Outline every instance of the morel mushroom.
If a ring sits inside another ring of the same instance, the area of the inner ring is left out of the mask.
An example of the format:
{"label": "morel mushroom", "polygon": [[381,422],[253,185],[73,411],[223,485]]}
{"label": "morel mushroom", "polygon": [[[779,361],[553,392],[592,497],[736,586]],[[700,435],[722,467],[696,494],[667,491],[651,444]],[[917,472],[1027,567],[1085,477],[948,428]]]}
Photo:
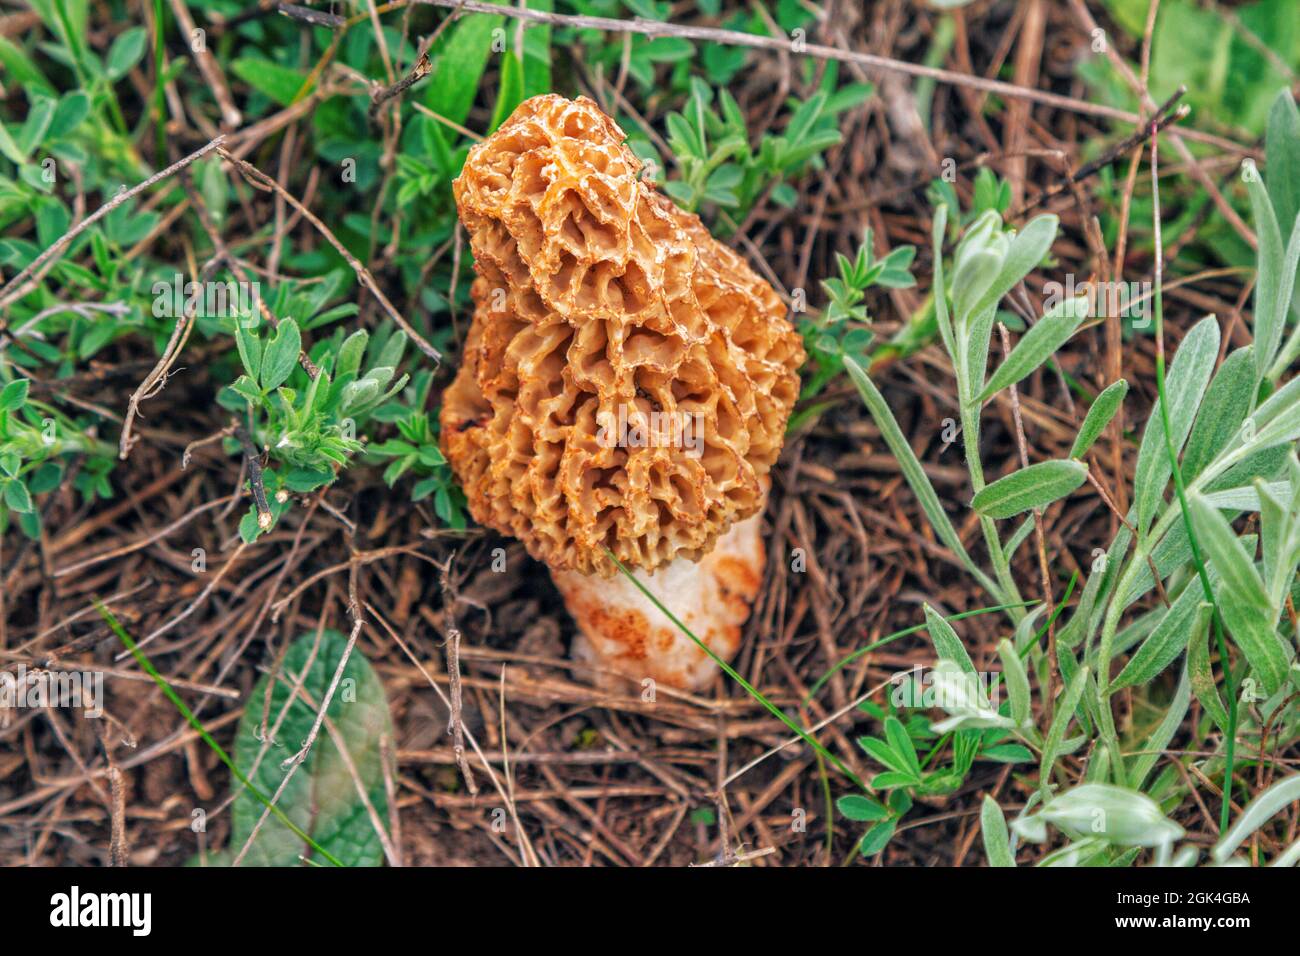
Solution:
{"label": "morel mushroom", "polygon": [[761,578],[763,551],[759,529],[768,473],[780,453],[805,351],[775,292],[733,252],[713,239],[701,223],[637,177],[642,164],[624,144],[624,132],[590,100],[547,95],[526,100],[492,136],[472,149],[454,189],[458,212],[469,234],[478,277],[470,290],[476,307],[458,374],[442,398],[441,441],[477,522],[521,539],[530,554],[548,565],[585,637],[574,648],[601,667],[638,681],[647,677],[683,688],[701,688],[713,675],[712,663],[625,579],[617,581],[609,552],[634,571],[693,632],[724,658],[733,654]]}

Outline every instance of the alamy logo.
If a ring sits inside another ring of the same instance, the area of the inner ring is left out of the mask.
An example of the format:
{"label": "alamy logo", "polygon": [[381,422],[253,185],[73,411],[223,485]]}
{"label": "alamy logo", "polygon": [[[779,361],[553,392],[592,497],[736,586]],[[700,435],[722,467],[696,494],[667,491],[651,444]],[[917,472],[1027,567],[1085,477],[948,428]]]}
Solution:
{"label": "alamy logo", "polygon": [[605,411],[597,414],[598,425],[597,442],[603,448],[624,447],[634,448],[651,447],[668,447],[683,448],[687,457],[699,459],[703,451],[705,423],[703,414],[655,411],[646,413],[635,407],[619,404],[617,414]]}
{"label": "alamy logo", "polygon": [[257,323],[260,300],[260,284],[256,282],[184,281],[183,276],[177,272],[171,282],[161,280],[154,282],[151,290],[154,297],[152,313],[157,318],[172,318],[187,314],[200,318],[208,317],[219,318],[229,317],[238,318],[246,327]]}
{"label": "alamy logo", "polygon": [[897,673],[891,678],[892,690],[891,699],[895,707],[906,708],[942,709],[951,712],[968,709],[974,701],[980,706],[996,709],[1000,701],[1000,672],[956,672],[943,668],[925,668],[918,664],[908,670]]}
{"label": "alamy logo", "polygon": [[54,927],[129,927],[137,937],[149,936],[151,930],[151,893],[81,893],[78,886],[72,885],[70,893],[58,893],[51,897],[50,925]]}
{"label": "alamy logo", "polygon": [[83,716],[92,719],[103,717],[103,673],[96,671],[53,671],[37,668],[29,671],[23,663],[14,672],[0,670],[0,723],[4,723],[2,713],[10,708],[59,707],[74,707],[83,709]]}
{"label": "alamy logo", "polygon": [[1150,304],[1152,289],[1151,282],[1104,281],[1096,282],[1086,281],[1076,284],[1074,274],[1066,274],[1065,283],[1050,281],[1044,284],[1044,308],[1049,311],[1064,302],[1077,298],[1084,298],[1087,302],[1087,316],[1091,318],[1131,317],[1135,328],[1144,328],[1150,321]]}

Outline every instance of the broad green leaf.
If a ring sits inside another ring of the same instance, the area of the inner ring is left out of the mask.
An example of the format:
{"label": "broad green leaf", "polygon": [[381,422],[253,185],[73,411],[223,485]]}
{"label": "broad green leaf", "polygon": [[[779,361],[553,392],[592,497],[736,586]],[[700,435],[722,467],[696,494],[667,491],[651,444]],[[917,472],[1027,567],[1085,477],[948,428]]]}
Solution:
{"label": "broad green leaf", "polygon": [[237,349],[248,377],[254,382],[258,381],[261,372],[263,346],[259,337],[244,327],[243,323],[235,322],[235,333]]}
{"label": "broad green leaf", "polygon": [[[524,49],[523,53],[524,75],[524,96],[529,97],[553,91],[551,64],[551,27],[547,24],[533,24],[524,32]],[[530,0],[529,9],[550,13],[553,9],[553,0]]]}
{"label": "broad green leaf", "polygon": [[1273,393],[1247,420],[1240,431],[1241,444],[1250,446],[1257,451],[1293,441],[1300,436],[1300,377],[1296,377]]}
{"label": "broad green leaf", "polygon": [[263,390],[268,392],[280,386],[288,379],[296,364],[301,346],[301,336],[296,322],[291,319],[284,319],[280,323],[274,336],[266,346],[262,359],[260,384]]}
{"label": "broad green leaf", "polygon": [[1253,347],[1246,346],[1235,350],[1228,355],[1210,382],[1185,448],[1181,465],[1184,481],[1191,483],[1213,459],[1229,445],[1250,412],[1256,388]]}
{"label": "broad green leaf", "polygon": [[880,852],[894,835],[898,822],[894,819],[887,819],[874,824],[863,837],[860,843],[860,852],[865,857],[870,857]]}
{"label": "broad green leaf", "polygon": [[990,866],[1003,868],[1016,866],[1013,852],[1010,846],[1009,833],[1003,813],[994,799],[986,794],[983,799],[981,809],[981,832],[987,858]]}
{"label": "broad green leaf", "polygon": [[[383,862],[382,843],[339,748],[341,743],[380,822],[387,822],[388,807],[383,775],[381,741],[392,734],[391,720],[382,684],[358,648],[353,648],[326,714],[340,741],[323,725],[308,754],[286,786],[277,804],[287,816],[327,851],[348,866],[377,866]],[[281,762],[294,754],[307,738],[348,643],[346,635],[328,630],[323,632],[317,649],[315,632],[300,635],[287,650],[279,679],[273,685],[267,723],[276,741],[253,768],[263,744],[258,738],[269,675],[261,679],[249,695],[236,737],[234,762],[265,795],[275,794],[287,773]],[[294,866],[312,850],[275,817],[268,815],[243,862],[252,866]],[[242,790],[235,796],[230,847],[236,853],[242,848],[266,808],[250,793]],[[300,695],[288,705],[293,684],[302,676],[302,689],[315,706],[309,706]]]}
{"label": "broad green leaf", "polygon": [[1088,304],[1085,298],[1065,299],[1048,311],[1020,340],[990,378],[977,399],[982,403],[1001,390],[1019,382],[1038,368],[1060,348],[1074,333],[1087,315]]}
{"label": "broad green leaf", "polygon": [[857,794],[851,794],[837,798],[836,805],[840,812],[848,819],[861,822],[875,822],[886,818],[890,815],[888,809],[878,802],[866,796]]}
{"label": "broad green leaf", "polygon": [[[19,132],[17,143],[24,155],[31,155],[44,141],[56,109],[56,101],[48,97],[34,97],[28,115]],[[61,235],[67,224],[65,220],[56,235]],[[56,205],[45,208],[57,208],[61,211],[63,207]]]}
{"label": "broad green leaf", "polygon": [[1214,676],[1210,658],[1210,636],[1208,633],[1189,643],[1187,654],[1187,670],[1193,693],[1221,731],[1226,732],[1229,725],[1227,709],[1221,696]]}
{"label": "broad green leaf", "polygon": [[1184,828],[1167,818],[1153,799],[1145,794],[1111,784],[1089,783],[1074,788],[1051,799],[1037,815],[1076,839],[1086,836],[1118,845],[1151,847],[1170,844],[1184,835]]}
{"label": "broad green leaf", "polygon": [[887,717],[884,725],[887,740],[892,750],[903,758],[907,771],[919,778],[921,770],[915,747],[902,724],[895,716]]}
{"label": "broad green leaf", "polygon": [[1042,261],[1047,254],[1056,236],[1059,221],[1057,215],[1045,214],[1034,218],[1011,240],[994,281],[981,297],[972,313],[977,314],[996,306],[999,301]]}
{"label": "broad green leaf", "polygon": [[[1220,341],[1220,331],[1215,316],[1207,316],[1192,327],[1184,337],[1173,359],[1166,383],[1166,392],[1174,452],[1179,453],[1190,432],[1216,360]],[[1163,493],[1172,473],[1161,411],[1157,405],[1151,412],[1139,449],[1134,481],[1139,536],[1145,535],[1163,500]]]}
{"label": "broad green leaf", "polygon": [[25,90],[51,96],[57,95],[57,91],[41,71],[22,49],[3,36],[0,36],[0,61],[14,81],[15,86],[20,86]]}
{"label": "broad green leaf", "polygon": [[0,154],[18,166],[23,166],[27,160],[27,155],[12,137],[4,123],[0,121]]}
{"label": "broad green leaf", "polygon": [[962,642],[950,624],[927,603],[923,605],[927,629],[939,659],[951,661],[956,664],[966,673],[972,675],[976,674],[976,670]]}
{"label": "broad green leaf", "polygon": [[1004,477],[988,485],[975,495],[970,506],[980,514],[995,519],[1008,518],[1036,508],[1044,507],[1076,490],[1086,480],[1087,466],[1076,460],[1053,459],[1031,465]]}
{"label": "broad green leaf", "polygon": [[0,391],[0,412],[21,409],[26,402],[30,384],[29,379],[15,379],[4,386]]}
{"label": "broad green leaf", "polygon": [[123,76],[139,62],[145,51],[147,36],[144,27],[135,27],[122,32],[115,38],[109,50],[106,61],[106,69],[109,78],[114,80]]}
{"label": "broad green leaf", "polygon": [[1273,488],[1257,478],[1254,486],[1257,493],[1260,516],[1261,551],[1265,585],[1271,607],[1280,607],[1284,599],[1287,586],[1294,577],[1296,570],[1291,549],[1292,529],[1295,517],[1289,506],[1290,486],[1285,483],[1278,483],[1284,490],[1284,494],[1275,493]]}
{"label": "broad green leaf", "polygon": [[1197,538],[1215,567],[1228,590],[1237,594],[1249,603],[1258,605],[1264,612],[1271,612],[1267,594],[1262,581],[1242,543],[1220,512],[1207,503],[1202,495],[1193,493],[1189,498],[1189,506]]}
{"label": "broad green leaf", "polygon": [[1073,459],[1082,459],[1113,418],[1127,393],[1129,387],[1127,381],[1121,378],[1106,388],[1096,397],[1088,411],[1072,446],[1069,457]]}
{"label": "broad green leaf", "polygon": [[451,27],[428,84],[425,103],[429,109],[454,123],[463,124],[472,106],[491,53],[494,31],[503,27],[504,19],[498,15],[476,15],[462,19]]}
{"label": "broad green leaf", "polygon": [[233,73],[256,90],[281,106],[288,106],[292,104],[308,78],[307,74],[261,58],[245,57],[234,60],[230,67]]}
{"label": "broad green leaf", "polygon": [[27,487],[21,478],[13,478],[4,482],[3,502],[12,510],[19,513],[30,513],[33,509],[34,505]]}
{"label": "broad green leaf", "polygon": [[1204,594],[1198,582],[1192,582],[1164,614],[1137,651],[1107,689],[1110,694],[1125,687],[1147,683],[1166,668],[1184,649],[1190,640],[1200,640],[1211,617],[1212,606],[1203,600]]}
{"label": "broad green leaf", "polygon": [[978,305],[996,279],[1002,260],[1000,255],[992,249],[974,249],[966,254],[954,271],[952,292],[953,306],[959,324],[965,326],[976,313]]}

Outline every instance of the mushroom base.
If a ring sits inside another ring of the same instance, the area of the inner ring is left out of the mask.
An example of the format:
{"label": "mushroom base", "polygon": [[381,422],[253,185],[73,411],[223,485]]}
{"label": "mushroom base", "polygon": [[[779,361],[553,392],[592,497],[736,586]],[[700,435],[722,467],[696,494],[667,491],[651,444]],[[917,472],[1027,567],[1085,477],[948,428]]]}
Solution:
{"label": "mushroom base", "polygon": [[[607,579],[575,572],[552,570],[552,577],[579,629],[571,655],[601,669],[594,681],[607,689],[630,683],[642,686],[647,679],[685,690],[704,690],[718,672],[716,663],[623,575]],[[743,627],[761,585],[764,556],[760,512],[738,523],[718,539],[714,548],[697,563],[680,557],[652,574],[638,573],[637,577],[684,625],[722,659],[730,660],[739,648]]]}

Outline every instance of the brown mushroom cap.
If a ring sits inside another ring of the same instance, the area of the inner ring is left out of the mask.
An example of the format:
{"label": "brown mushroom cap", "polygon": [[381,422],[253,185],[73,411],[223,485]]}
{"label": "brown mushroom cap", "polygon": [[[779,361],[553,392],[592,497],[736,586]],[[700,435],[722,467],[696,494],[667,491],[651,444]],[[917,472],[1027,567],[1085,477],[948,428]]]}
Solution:
{"label": "brown mushroom cap", "polygon": [[613,574],[605,547],[627,565],[652,571],[679,556],[699,560],[732,524],[759,511],[764,496],[760,481],[779,455],[790,410],[798,395],[803,346],[774,291],[735,254],[712,238],[698,220],[636,177],[642,164],[623,143],[624,133],[590,100],[547,95],[528,99],[489,139],[473,148],[453,189],[479,274],[471,290],[475,310],[461,366],[443,399],[440,440],[478,522],[519,538],[531,554],[556,569]]}

